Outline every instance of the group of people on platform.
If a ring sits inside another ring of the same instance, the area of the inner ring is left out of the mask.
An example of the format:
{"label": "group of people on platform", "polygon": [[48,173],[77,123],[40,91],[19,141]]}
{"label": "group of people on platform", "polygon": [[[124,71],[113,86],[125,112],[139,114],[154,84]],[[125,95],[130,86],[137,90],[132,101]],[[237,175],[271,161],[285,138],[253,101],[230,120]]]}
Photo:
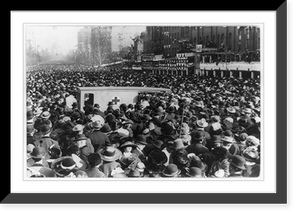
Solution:
{"label": "group of people on platform", "polygon": [[[86,178],[94,177],[103,178],[141,178],[186,177],[203,178],[260,177],[261,150],[260,133],[260,84],[258,80],[229,78],[214,78],[191,76],[186,77],[157,75],[151,73],[131,72],[118,69],[70,66],[48,66],[34,66],[28,69],[26,78],[27,86],[27,139],[26,143],[27,157],[27,177]],[[139,94],[137,102],[133,104],[121,104],[117,109],[108,103],[107,108],[102,108],[97,104],[84,104],[84,110],[80,110],[76,99],[71,103],[67,100],[72,96],[76,96],[76,88],[84,86],[132,86],[165,87],[171,88],[171,92],[148,93]]]}

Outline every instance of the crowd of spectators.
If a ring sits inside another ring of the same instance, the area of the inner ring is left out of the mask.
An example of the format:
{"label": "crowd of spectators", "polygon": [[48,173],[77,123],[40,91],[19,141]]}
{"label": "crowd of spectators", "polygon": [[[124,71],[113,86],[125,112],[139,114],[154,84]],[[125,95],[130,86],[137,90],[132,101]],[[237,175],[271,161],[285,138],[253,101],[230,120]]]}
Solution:
{"label": "crowd of spectators", "polygon": [[[27,67],[26,75],[27,97],[27,140],[26,144],[27,156],[27,177],[100,177],[104,178],[187,177],[210,178],[251,177],[260,177],[260,152],[261,148],[260,137],[260,80],[248,79],[199,77],[195,76],[157,75],[140,71],[124,71],[120,68],[104,68],[88,66],[62,65],[43,65]],[[171,88],[171,92],[147,93],[141,93],[136,104],[122,104],[116,109],[108,104],[106,108],[100,108],[98,104],[93,105],[85,104],[84,111],[80,110],[76,101],[71,106],[66,104],[66,99],[70,96],[76,96],[77,87],[85,86],[132,86],[165,87]]]}

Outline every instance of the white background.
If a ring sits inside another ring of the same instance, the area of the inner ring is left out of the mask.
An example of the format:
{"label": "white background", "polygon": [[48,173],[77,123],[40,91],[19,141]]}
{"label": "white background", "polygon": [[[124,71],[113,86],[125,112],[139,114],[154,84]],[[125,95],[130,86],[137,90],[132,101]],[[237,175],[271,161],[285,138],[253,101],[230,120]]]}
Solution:
{"label": "white background", "polygon": [[[12,159],[11,166],[11,193],[120,193],[275,193],[276,187],[276,151],[276,140],[275,136],[276,124],[276,88],[275,84],[276,72],[275,68],[276,46],[275,12],[12,12],[12,40],[11,47],[12,51],[11,62],[12,73],[11,94],[12,121],[11,146]],[[262,72],[261,88],[263,105],[262,110],[262,177],[254,180],[250,179],[235,180],[229,179],[179,179],[169,181],[164,179],[146,180],[129,179],[125,180],[112,179],[100,180],[70,180],[65,179],[24,181],[24,152],[26,131],[25,122],[26,115],[25,110],[25,74],[23,58],[24,49],[23,24],[99,24],[144,25],[186,24],[190,26],[197,25],[235,25],[239,26],[250,25],[261,25],[261,54]]]}

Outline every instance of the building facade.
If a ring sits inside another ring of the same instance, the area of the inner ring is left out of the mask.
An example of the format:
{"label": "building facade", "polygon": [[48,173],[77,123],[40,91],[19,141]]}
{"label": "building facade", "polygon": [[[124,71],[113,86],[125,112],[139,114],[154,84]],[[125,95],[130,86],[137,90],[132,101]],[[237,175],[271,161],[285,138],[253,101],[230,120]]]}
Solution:
{"label": "building facade", "polygon": [[171,57],[175,57],[180,46],[180,41],[184,40],[188,40],[195,50],[197,45],[201,44],[204,48],[208,47],[216,48],[220,52],[233,52],[241,55],[243,52],[255,52],[260,51],[260,28],[255,26],[146,26],[146,36],[143,41],[144,45],[144,53],[148,53],[163,54],[165,58]]}

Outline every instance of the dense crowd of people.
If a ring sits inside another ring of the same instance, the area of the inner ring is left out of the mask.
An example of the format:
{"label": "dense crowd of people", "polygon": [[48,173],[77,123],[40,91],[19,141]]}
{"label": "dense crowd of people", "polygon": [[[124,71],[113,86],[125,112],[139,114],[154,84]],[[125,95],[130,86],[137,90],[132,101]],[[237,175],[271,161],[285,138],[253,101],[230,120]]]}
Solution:
{"label": "dense crowd of people", "polygon": [[[249,79],[199,77],[192,75],[186,76],[156,75],[152,73],[125,71],[118,67],[103,68],[88,66],[62,65],[43,65],[28,67],[26,76],[27,92],[27,177],[74,177],[78,178],[91,177],[116,178],[179,177],[214,178],[247,177],[259,177],[260,173],[260,84],[259,80]],[[171,88],[171,92],[148,93],[140,93],[135,104],[121,104],[117,109],[108,104],[106,108],[101,108],[97,105],[84,104],[84,111],[80,110],[77,103],[68,104],[66,99],[70,96],[76,96],[77,87],[85,86],[132,86],[165,87]]]}

